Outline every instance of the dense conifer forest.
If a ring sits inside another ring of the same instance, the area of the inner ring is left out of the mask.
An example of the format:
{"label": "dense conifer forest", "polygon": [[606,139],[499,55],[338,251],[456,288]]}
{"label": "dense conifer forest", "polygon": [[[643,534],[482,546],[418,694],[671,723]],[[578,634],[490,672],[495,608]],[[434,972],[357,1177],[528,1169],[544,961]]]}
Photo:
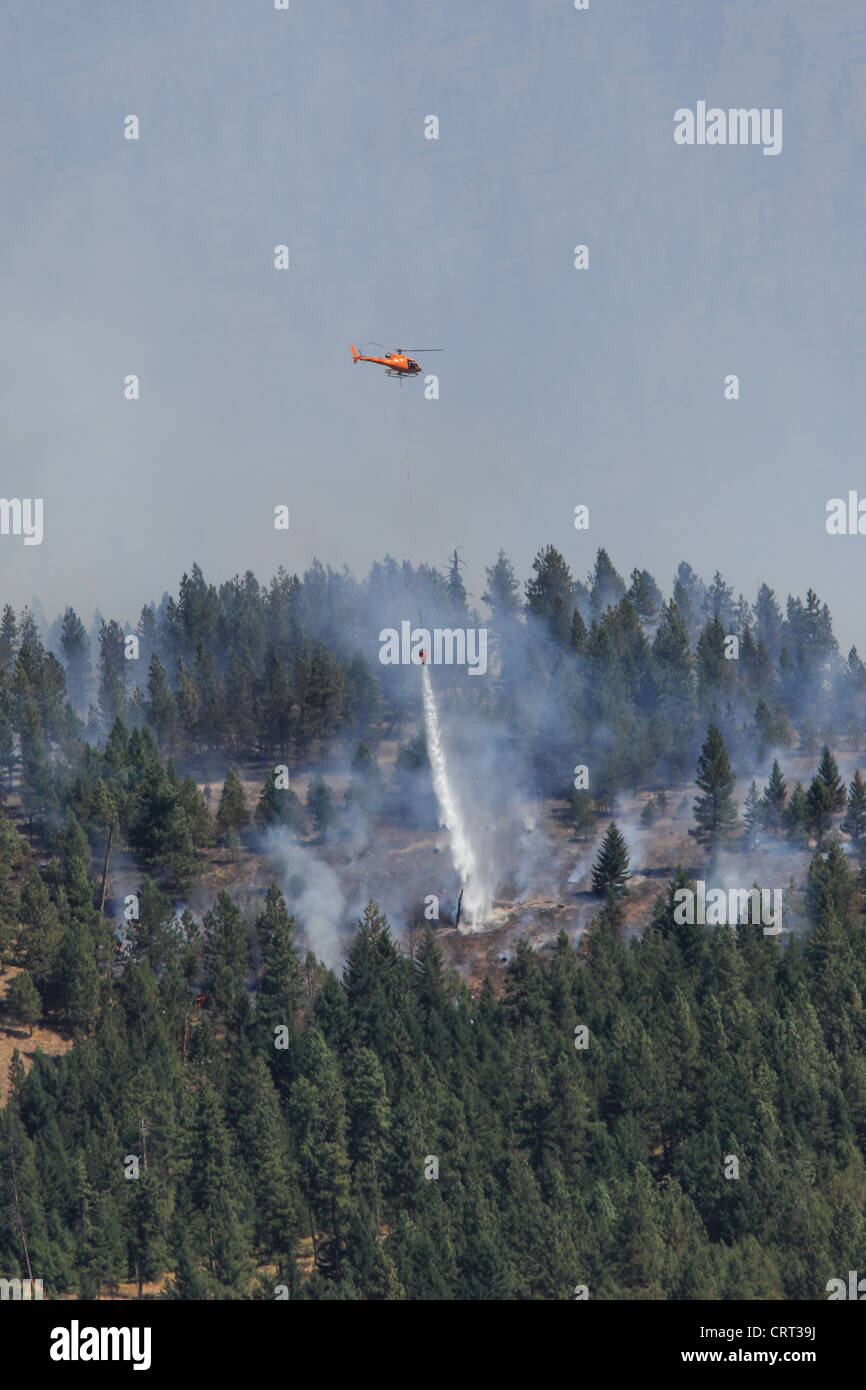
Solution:
{"label": "dense conifer forest", "polygon": [[[183,1299],[347,1299],[565,1299],[580,1285],[600,1299],[817,1299],[862,1258],[866,1240],[866,788],[858,770],[846,783],[836,759],[856,760],[866,741],[866,669],[856,650],[840,654],[829,611],[814,592],[782,602],[765,583],[752,601],[680,564],[668,600],[646,570],[622,578],[603,549],[583,582],[548,545],[522,587],[504,553],[487,571],[483,618],[466,593],[456,554],[445,572],[384,560],[364,580],[314,564],[301,578],[281,572],[265,587],[250,573],[214,587],[194,565],[173,595],[143,609],[135,626],[97,614],[90,629],[71,607],[53,624],[5,606],[0,630],[0,960],[7,977],[0,1031],[15,1042],[0,1119],[0,1273],[43,1279],[47,1296],[108,1297],[130,1282],[138,1295]],[[421,612],[427,625],[487,627],[492,658],[483,680],[455,667],[437,671],[444,707],[454,719],[479,719],[512,747],[530,796],[555,800],[575,837],[604,836],[592,880],[598,903],[590,926],[541,951],[522,941],[499,979],[473,985],[447,959],[432,923],[411,935],[370,900],[339,969],[316,957],[295,925],[290,885],[272,882],[251,914],[214,877],[215,850],[242,864],[271,826],[315,844],[364,816],[374,825],[429,825],[432,801],[423,728],[418,732],[418,670],[378,662],[379,631]],[[629,848],[616,824],[618,797],[647,790],[646,831],[664,817],[665,795],[686,785],[694,799],[694,864],[712,866],[721,853],[789,844],[803,860],[803,908],[779,937],[752,925],[681,925],[675,895],[696,877],[684,864],[667,877],[639,930],[625,930]],[[110,883],[118,854],[137,866],[136,908],[121,939]],[[316,769],[338,749],[352,772],[341,796]],[[280,767],[316,771],[304,801],[280,782]],[[53,1056],[29,1043],[34,1026],[51,1031],[62,1044]],[[200,918],[184,904],[193,885],[210,899]],[[386,735],[401,742],[393,765],[376,756]],[[592,767],[590,788],[574,789],[575,762]],[[251,801],[238,774],[254,769],[261,789]],[[733,773],[756,777],[739,803]]]}

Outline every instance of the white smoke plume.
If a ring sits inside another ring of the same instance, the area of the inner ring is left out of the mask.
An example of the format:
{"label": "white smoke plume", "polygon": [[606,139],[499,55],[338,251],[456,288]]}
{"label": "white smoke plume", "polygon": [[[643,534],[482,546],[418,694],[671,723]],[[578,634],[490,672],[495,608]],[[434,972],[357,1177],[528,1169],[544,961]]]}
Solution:
{"label": "white smoke plume", "polygon": [[330,866],[293,838],[291,831],[271,829],[265,836],[265,851],[273,861],[289,911],[303,930],[310,948],[320,960],[333,969],[339,969],[345,957],[342,929],[346,919],[346,903],[337,876]]}

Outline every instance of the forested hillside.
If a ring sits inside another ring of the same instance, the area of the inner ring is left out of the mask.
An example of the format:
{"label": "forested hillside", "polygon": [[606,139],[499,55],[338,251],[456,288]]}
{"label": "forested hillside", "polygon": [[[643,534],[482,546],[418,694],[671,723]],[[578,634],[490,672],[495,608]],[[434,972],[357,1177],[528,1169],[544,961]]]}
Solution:
{"label": "forested hillside", "polygon": [[[866,1229],[866,922],[863,885],[866,789],[858,771],[846,786],[831,748],[856,765],[866,733],[866,670],[856,651],[840,656],[829,612],[812,591],[782,606],[766,584],[751,604],[716,576],[708,587],[683,563],[667,601],[645,570],[622,579],[603,550],[583,583],[551,546],[538,553],[523,592],[505,555],[488,570],[482,619],[465,592],[456,555],[446,575],[385,560],[363,581],[319,567],[263,586],[250,574],[215,588],[194,565],[174,596],[144,608],[135,627],[97,617],[91,631],[70,607],[52,629],[6,607],[0,625],[0,925],[0,1030],[17,1045],[0,1120],[0,1272],[43,1278],[47,1296],[107,1297],[128,1279],[173,1298],[271,1298],[444,1299],[568,1298],[581,1285],[596,1299],[824,1298],[827,1281],[862,1263]],[[668,876],[638,930],[624,931],[625,849],[610,831],[597,875],[595,920],[541,952],[522,942],[499,980],[474,988],[448,963],[434,927],[413,934],[370,901],[339,969],[315,957],[292,915],[292,885],[273,883],[253,913],[220,884],[219,864],[253,862],[269,826],[314,848],[363,818],[375,829],[428,823],[433,805],[423,732],[418,734],[418,669],[379,663],[379,631],[423,612],[425,625],[486,625],[492,657],[484,679],[444,666],[436,674],[449,717],[485,728],[529,799],[553,798],[576,837],[603,831],[625,792],[653,790],[644,829],[664,821],[664,790],[697,782],[693,860]],[[804,899],[796,930],[677,924],[674,895],[725,853],[786,843],[802,857]],[[326,754],[344,758],[349,782],[339,797],[317,772]],[[120,856],[136,873],[135,907],[111,896]],[[28,1044],[37,1022],[71,1045],[51,1058]],[[741,807],[732,796],[732,765],[757,781]],[[813,760],[812,779],[785,776],[792,758]],[[304,800],[279,779],[282,766],[308,786]],[[589,789],[574,790],[575,763],[591,767]],[[210,905],[200,916],[185,903],[192,886]],[[257,799],[246,797],[239,771],[257,777]],[[393,764],[380,759],[386,738],[400,745]]]}

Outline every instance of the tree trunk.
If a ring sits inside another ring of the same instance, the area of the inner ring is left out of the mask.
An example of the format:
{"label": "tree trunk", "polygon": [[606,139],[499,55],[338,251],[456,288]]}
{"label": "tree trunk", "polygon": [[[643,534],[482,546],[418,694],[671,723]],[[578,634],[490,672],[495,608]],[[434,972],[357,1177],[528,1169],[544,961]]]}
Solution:
{"label": "tree trunk", "polygon": [[8,1147],[10,1163],[15,1212],[24,1251],[29,1279],[32,1287],[33,1276],[25,1229],[21,1212],[17,1184],[17,1176],[15,1168],[14,1149],[15,1140],[13,1131],[10,1125]]}
{"label": "tree trunk", "polygon": [[107,881],[110,855],[114,826],[114,821],[108,826],[108,833],[102,878],[100,908],[101,914],[104,910],[107,888]]}

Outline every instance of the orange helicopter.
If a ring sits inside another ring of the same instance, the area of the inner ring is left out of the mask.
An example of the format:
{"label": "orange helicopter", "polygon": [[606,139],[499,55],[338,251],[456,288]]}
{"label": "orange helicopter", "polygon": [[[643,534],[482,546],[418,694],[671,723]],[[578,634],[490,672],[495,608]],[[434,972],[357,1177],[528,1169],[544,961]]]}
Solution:
{"label": "orange helicopter", "polygon": [[[421,373],[422,369],[418,362],[406,354],[411,351],[432,352],[439,352],[443,349],[409,349],[399,348],[393,352],[389,352],[383,357],[367,356],[358,352],[354,345],[350,344],[354,364],[360,360],[383,365],[386,369],[386,374],[393,377],[402,378],[416,375]],[[372,343],[376,346],[384,347],[385,345],[378,343]]]}

